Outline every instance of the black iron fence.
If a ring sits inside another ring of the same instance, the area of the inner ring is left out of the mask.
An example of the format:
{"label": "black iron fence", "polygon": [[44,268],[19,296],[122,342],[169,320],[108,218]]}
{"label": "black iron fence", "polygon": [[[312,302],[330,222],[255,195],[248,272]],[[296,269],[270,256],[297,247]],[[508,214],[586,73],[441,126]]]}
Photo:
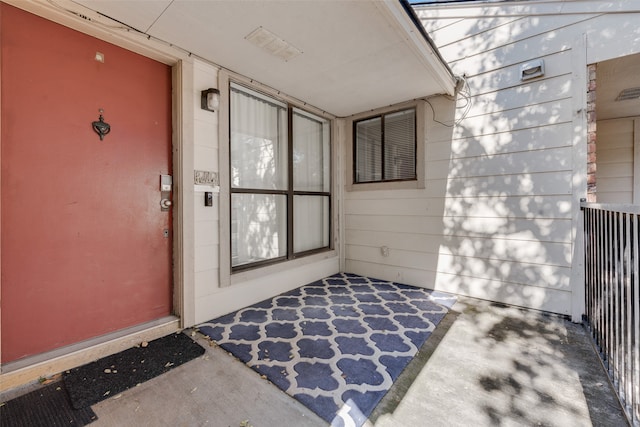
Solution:
{"label": "black iron fence", "polygon": [[640,206],[632,205],[612,205],[583,203],[585,235],[586,322],[607,370],[631,423],[636,426],[640,425],[640,220]]}

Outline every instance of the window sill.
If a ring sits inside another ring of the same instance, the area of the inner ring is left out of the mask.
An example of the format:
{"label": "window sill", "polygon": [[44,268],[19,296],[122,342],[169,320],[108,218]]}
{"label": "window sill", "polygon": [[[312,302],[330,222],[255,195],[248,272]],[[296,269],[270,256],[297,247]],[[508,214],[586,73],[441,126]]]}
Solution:
{"label": "window sill", "polygon": [[376,182],[351,184],[346,186],[346,192],[359,191],[389,190],[412,189],[425,189],[424,181],[416,180],[412,180],[410,181],[400,181],[380,182]]}
{"label": "window sill", "polygon": [[278,273],[317,262],[336,257],[338,252],[334,249],[329,249],[329,250],[315,254],[266,266],[248,270],[239,271],[231,274],[230,281],[231,286],[250,280]]}

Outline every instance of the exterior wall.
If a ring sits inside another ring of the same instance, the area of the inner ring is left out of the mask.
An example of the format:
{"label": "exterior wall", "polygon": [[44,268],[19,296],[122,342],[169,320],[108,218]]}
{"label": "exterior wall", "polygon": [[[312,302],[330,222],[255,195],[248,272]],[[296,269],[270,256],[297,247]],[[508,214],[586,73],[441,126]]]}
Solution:
{"label": "exterior wall", "polygon": [[[195,191],[194,183],[193,205],[194,243],[194,277],[195,321],[200,318],[199,301],[208,297],[216,292],[219,287],[219,193],[214,193],[214,202],[212,207],[206,207],[204,203],[204,191]],[[194,88],[191,99],[194,110],[194,141],[193,158],[194,170],[219,173],[218,138],[218,124],[219,112],[210,112],[200,108],[200,92],[208,88],[218,88],[218,69],[196,59],[193,69]]]}
{"label": "exterior wall", "polygon": [[[445,203],[447,165],[440,160],[447,157],[451,149],[451,127],[439,123],[434,120],[445,123],[453,121],[454,103],[442,97],[430,99],[423,117],[419,118],[425,121],[425,132],[418,134],[418,143],[425,144],[425,189],[403,189],[359,190],[357,185],[346,186],[351,190],[344,193],[345,242],[345,271],[385,279],[432,288],[436,277],[439,247],[446,242],[442,232]],[[395,184],[376,184],[378,188]],[[344,167],[352,167],[352,162],[347,161]],[[345,145],[351,151],[350,142]],[[439,114],[434,117],[434,110]],[[389,248],[388,252],[381,249]]]}
{"label": "exterior wall", "polygon": [[598,121],[598,167],[596,172],[598,189],[597,194],[598,203],[617,203],[630,204],[634,203],[633,191],[634,187],[634,134],[634,123],[640,122],[640,118],[623,118],[619,119]]}
{"label": "exterior wall", "polygon": [[[426,138],[426,190],[386,192],[350,192],[345,195],[346,222],[346,270],[482,298],[580,317],[582,306],[581,254],[579,202],[587,193],[587,64],[639,51],[638,13],[606,14],[604,9],[640,10],[640,2],[546,2],[531,1],[456,5],[416,6],[416,12],[456,75],[466,76],[470,101],[459,95],[453,129],[429,119]],[[537,58],[545,61],[545,76],[521,82],[520,65]],[[453,126],[446,99],[432,100],[435,119]],[[390,247],[390,257],[381,257],[380,245]]]}

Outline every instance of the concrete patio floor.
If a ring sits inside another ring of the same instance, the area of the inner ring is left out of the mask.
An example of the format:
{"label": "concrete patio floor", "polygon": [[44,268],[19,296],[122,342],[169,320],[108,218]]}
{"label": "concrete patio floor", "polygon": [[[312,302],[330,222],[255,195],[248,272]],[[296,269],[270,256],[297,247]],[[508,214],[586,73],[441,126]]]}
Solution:
{"label": "concrete patio floor", "polygon": [[372,415],[369,420],[377,427],[430,425],[437,426],[627,426],[628,422],[584,327],[561,317],[467,298],[459,297],[457,302]]}
{"label": "concrete patio floor", "polygon": [[[560,317],[463,297],[459,297],[455,305],[372,414],[368,425],[378,427],[403,426],[626,426],[627,421],[583,327]],[[90,426],[214,426],[218,427],[327,426],[323,420],[239,361],[198,335],[197,339],[207,350],[204,356],[92,407],[99,419]],[[2,400],[9,398],[6,392]]]}

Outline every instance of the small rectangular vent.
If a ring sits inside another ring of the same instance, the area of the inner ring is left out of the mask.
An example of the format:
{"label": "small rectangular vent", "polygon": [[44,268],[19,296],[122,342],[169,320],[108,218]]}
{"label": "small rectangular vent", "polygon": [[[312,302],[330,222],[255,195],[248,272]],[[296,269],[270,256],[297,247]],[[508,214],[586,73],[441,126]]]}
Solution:
{"label": "small rectangular vent", "polygon": [[271,54],[285,61],[289,61],[303,53],[302,51],[263,27],[259,27],[244,38],[247,40]]}
{"label": "small rectangular vent", "polygon": [[622,90],[616,99],[616,101],[622,101],[627,100],[636,99],[640,98],[640,87],[637,87],[633,88],[629,88]]}

